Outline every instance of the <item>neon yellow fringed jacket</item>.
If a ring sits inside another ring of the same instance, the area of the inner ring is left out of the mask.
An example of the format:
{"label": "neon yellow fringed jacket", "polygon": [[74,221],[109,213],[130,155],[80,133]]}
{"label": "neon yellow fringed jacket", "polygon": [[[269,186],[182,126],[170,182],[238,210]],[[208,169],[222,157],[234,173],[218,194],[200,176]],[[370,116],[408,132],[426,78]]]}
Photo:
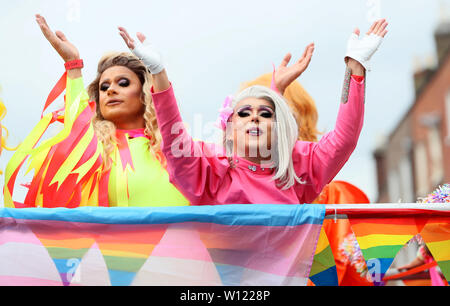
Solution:
{"label": "neon yellow fringed jacket", "polygon": [[[103,146],[96,136],[91,121],[95,114],[95,103],[90,101],[81,78],[71,80],[65,74],[52,92],[66,89],[64,115],[59,111],[46,114],[19,147],[6,167],[4,191],[5,207],[62,207],[73,208],[81,206],[182,206],[190,204],[183,196],[169,181],[169,177],[166,171],[148,149],[149,139],[144,136],[142,131],[117,131],[118,142],[111,157],[112,167],[108,170],[103,169]],[[27,185],[29,189],[24,203],[13,202],[14,188],[19,171],[26,162],[27,172],[34,171],[32,182]],[[40,139],[51,124],[57,121],[64,123],[63,128],[57,135],[39,143]]]}

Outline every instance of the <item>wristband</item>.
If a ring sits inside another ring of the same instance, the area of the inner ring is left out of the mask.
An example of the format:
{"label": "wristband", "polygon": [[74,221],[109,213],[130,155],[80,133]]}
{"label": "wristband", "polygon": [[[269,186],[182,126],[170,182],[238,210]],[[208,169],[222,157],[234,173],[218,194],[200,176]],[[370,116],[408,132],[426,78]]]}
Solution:
{"label": "wristband", "polygon": [[360,82],[364,81],[365,77],[363,76],[354,75],[352,74],[351,76],[355,81]]}
{"label": "wristband", "polygon": [[84,64],[82,59],[76,59],[78,60],[69,61],[64,64],[66,71],[74,69],[80,69],[84,67]]}

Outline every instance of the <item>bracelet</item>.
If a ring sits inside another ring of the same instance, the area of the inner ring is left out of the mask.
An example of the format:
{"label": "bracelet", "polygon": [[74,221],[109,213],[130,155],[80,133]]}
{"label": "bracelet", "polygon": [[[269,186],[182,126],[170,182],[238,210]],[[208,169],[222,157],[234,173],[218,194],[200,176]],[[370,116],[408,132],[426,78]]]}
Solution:
{"label": "bracelet", "polygon": [[82,59],[79,59],[71,61],[65,63],[64,65],[67,71],[68,70],[76,69],[80,68],[80,69],[84,67],[84,64]]}

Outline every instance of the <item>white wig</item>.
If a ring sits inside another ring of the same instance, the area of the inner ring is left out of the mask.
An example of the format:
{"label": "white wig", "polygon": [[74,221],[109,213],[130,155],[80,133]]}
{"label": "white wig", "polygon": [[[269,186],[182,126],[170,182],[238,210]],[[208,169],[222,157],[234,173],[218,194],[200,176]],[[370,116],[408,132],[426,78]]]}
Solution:
{"label": "white wig", "polygon": [[[292,155],[295,144],[298,138],[298,127],[295,119],[285,99],[280,95],[274,91],[266,87],[258,85],[254,85],[244,90],[233,99],[231,107],[234,109],[239,102],[247,98],[254,98],[263,99],[274,104],[275,108],[275,137],[276,143],[275,150],[272,148],[272,156],[271,158],[275,165],[276,170],[272,180],[279,180],[281,185],[283,185],[283,190],[288,189],[293,186],[294,186],[295,182],[303,183],[296,174],[293,165]],[[232,142],[226,144],[227,152],[232,151]]]}

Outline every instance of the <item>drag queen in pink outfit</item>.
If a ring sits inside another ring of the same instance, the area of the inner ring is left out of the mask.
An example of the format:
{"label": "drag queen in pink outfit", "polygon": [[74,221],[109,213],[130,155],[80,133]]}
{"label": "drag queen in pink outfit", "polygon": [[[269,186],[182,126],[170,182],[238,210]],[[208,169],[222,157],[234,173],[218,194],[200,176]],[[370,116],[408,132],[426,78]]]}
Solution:
{"label": "drag queen in pink outfit", "polygon": [[345,60],[347,68],[343,94],[336,123],[334,130],[323,136],[319,143],[298,141],[298,129],[294,118],[284,98],[280,95],[286,87],[306,70],[313,54],[315,44],[310,44],[299,61],[288,67],[290,57],[289,53],[275,72],[272,89],[261,86],[253,86],[244,90],[225,104],[221,111],[221,124],[224,131],[224,147],[193,140],[184,127],[179,111],[172,86],[168,78],[159,54],[151,45],[145,43],[145,37],[138,32],[138,38],[142,45],[133,40],[124,28],[119,28],[121,35],[129,47],[147,66],[153,77],[152,96],[163,141],[162,150],[167,160],[167,168],[171,181],[193,205],[250,204],[287,204],[310,203],[316,198],[326,184],[332,180],[344,165],[355,148],[363,125],[365,88],[365,73],[371,57],[379,47],[386,32],[387,23],[384,19],[375,22],[365,36],[361,39],[357,28],[349,40]]}

